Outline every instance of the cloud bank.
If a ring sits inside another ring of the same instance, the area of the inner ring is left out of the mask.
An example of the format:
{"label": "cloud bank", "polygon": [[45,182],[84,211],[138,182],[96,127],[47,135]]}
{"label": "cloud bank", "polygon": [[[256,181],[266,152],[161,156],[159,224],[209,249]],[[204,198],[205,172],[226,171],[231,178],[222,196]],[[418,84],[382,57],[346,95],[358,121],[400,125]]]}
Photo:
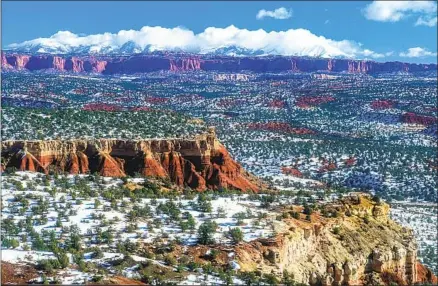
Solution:
{"label": "cloud bank", "polygon": [[39,38],[21,43],[8,45],[8,49],[25,50],[39,52],[65,53],[78,51],[96,53],[121,52],[125,51],[134,52],[169,50],[204,54],[226,49],[233,52],[238,51],[245,53],[257,51],[257,54],[308,56],[358,58],[380,58],[385,55],[363,48],[361,44],[348,40],[335,40],[316,35],[305,29],[292,29],[285,31],[275,31],[267,32],[261,29],[257,30],[240,29],[232,25],[225,28],[210,27],[197,34],[190,30],[179,27],[173,28],[154,27],[146,26],[138,30],[122,30],[117,33],[108,33],[89,35],[78,35],[68,31],[60,31],[48,38]]}
{"label": "cloud bank", "polygon": [[292,10],[287,10],[286,8],[282,7],[272,11],[263,9],[258,12],[256,16],[256,19],[260,19],[259,20],[264,18],[269,17],[276,19],[287,19],[292,17]]}
{"label": "cloud bank", "polygon": [[415,24],[416,26],[421,25],[425,25],[431,27],[435,26],[437,22],[437,3],[434,1],[373,1],[372,3],[366,6],[363,12],[367,19],[382,22],[397,22],[407,17],[416,15],[418,18]]}
{"label": "cloud bank", "polygon": [[426,49],[419,47],[413,47],[415,48],[410,48],[405,52],[403,52],[399,53],[399,56],[402,57],[412,58],[429,57],[437,56],[437,55],[436,51],[435,53],[431,52]]}

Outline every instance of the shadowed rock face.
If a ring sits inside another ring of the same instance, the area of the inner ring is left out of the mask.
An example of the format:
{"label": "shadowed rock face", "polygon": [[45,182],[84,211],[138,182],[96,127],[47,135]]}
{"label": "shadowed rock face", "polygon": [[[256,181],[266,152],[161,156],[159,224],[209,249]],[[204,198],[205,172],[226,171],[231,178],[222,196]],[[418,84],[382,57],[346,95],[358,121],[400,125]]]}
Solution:
{"label": "shadowed rock face", "polygon": [[178,186],[188,186],[198,190],[226,188],[257,192],[259,187],[248,173],[244,171],[238,163],[233,160],[223,145],[218,142],[213,129],[207,134],[198,136],[194,139],[123,140],[111,139],[85,140],[70,140],[24,141],[2,141],[2,169],[13,167],[22,170],[41,172],[57,171],[66,172],[73,174],[98,173],[103,176],[116,177],[122,177],[139,173],[145,176],[154,177],[168,178]]}
{"label": "shadowed rock face", "polygon": [[258,72],[282,72],[286,71],[299,72],[313,72],[317,71],[359,73],[370,74],[386,72],[416,72],[437,70],[437,64],[414,64],[398,62],[379,62],[360,60],[307,58],[295,57],[236,57],[189,55],[145,55],[126,57],[106,57],[97,58],[89,56],[85,57],[67,57],[48,55],[35,55],[13,54],[6,55],[2,51],[2,70],[8,70],[15,69],[19,70],[26,69],[32,71],[37,70],[52,69],[60,71],[81,72],[91,72],[107,74],[123,74],[144,73],[158,71],[212,71],[235,72],[247,71]]}

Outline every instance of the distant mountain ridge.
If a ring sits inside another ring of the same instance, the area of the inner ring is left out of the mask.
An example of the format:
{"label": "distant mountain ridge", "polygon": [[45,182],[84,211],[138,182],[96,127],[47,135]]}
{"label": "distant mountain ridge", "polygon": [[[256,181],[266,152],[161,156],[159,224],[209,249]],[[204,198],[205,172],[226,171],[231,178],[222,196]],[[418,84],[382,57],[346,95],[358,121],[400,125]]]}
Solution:
{"label": "distant mountain ridge", "polygon": [[[188,52],[184,49],[179,47],[168,48],[164,48],[154,45],[148,44],[143,47],[134,41],[130,40],[120,44],[93,44],[75,45],[64,43],[55,42],[47,43],[43,43],[32,41],[27,42],[8,47],[8,51],[19,53],[38,53],[43,54],[45,53],[63,55],[69,54],[114,55],[148,54],[156,52]],[[210,55],[233,56],[244,57],[249,56],[272,55],[280,54],[273,47],[265,47],[257,49],[246,48],[235,45],[222,45],[220,46],[196,49],[191,52],[203,55]],[[304,56],[308,55],[317,56],[331,55],[325,47],[316,45],[315,47],[303,49],[297,52],[294,56]]]}
{"label": "distant mountain ridge", "polygon": [[[122,47],[127,54],[106,54],[98,55],[85,53],[81,54],[56,55],[49,53],[19,53],[7,51],[2,51],[2,70],[27,70],[31,71],[44,70],[53,70],[63,72],[72,72],[77,73],[88,72],[106,74],[130,74],[160,71],[202,71],[235,72],[247,71],[260,73],[267,72],[339,72],[369,74],[400,72],[414,72],[437,71],[437,64],[419,64],[396,62],[379,62],[363,60],[303,57],[289,56],[269,56],[265,55],[237,56],[232,56],[209,54],[193,54],[161,51],[145,54],[132,54],[139,50],[134,43],[127,43]],[[230,53],[247,52],[238,49],[226,48],[221,52]]]}

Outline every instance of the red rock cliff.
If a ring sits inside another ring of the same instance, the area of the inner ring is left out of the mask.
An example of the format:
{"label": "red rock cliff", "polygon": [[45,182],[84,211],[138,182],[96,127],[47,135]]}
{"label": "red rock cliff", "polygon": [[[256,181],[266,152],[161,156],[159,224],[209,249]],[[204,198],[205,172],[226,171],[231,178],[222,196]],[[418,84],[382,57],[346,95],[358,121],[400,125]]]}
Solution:
{"label": "red rock cliff", "polygon": [[201,61],[197,58],[184,58],[180,59],[170,59],[170,70],[173,71],[190,71],[201,70]]}
{"label": "red rock cliff", "polygon": [[29,61],[31,56],[29,55],[9,55],[11,56],[6,56],[6,63],[12,67],[19,70],[27,68],[28,67],[26,67]]}
{"label": "red rock cliff", "polygon": [[1,52],[1,66],[2,70],[8,70],[13,68],[12,65],[9,64],[7,60],[6,55],[4,52]]}
{"label": "red rock cliff", "polygon": [[62,141],[58,140],[38,141],[2,141],[3,170],[12,167],[23,170],[43,172],[58,171],[74,174],[92,173],[96,172],[103,176],[120,177],[140,173],[146,176],[168,178],[178,186],[187,186],[199,190],[225,188],[259,192],[260,184],[237,163],[231,157],[223,145],[219,143],[215,136],[214,129],[207,134],[198,136],[194,139],[130,140],[105,139],[91,140],[70,140]]}
{"label": "red rock cliff", "polygon": [[175,71],[196,71],[200,70],[207,71],[232,72],[250,71],[255,72],[281,72],[285,71],[302,72],[313,72],[317,71],[332,72],[364,73],[368,74],[386,72],[409,72],[432,71],[437,69],[437,64],[415,64],[396,62],[378,62],[362,60],[310,58],[278,56],[264,57],[236,57],[201,55],[187,55],[181,54],[170,55],[166,54],[158,55],[139,55],[123,57],[117,56],[94,57],[90,56],[74,57],[65,57],[49,55],[32,55],[10,54],[2,57],[2,69],[27,69],[31,71],[36,70],[51,69],[74,72],[93,72],[107,74],[125,74],[142,73],[166,70]]}
{"label": "red rock cliff", "polygon": [[85,72],[89,72],[102,73],[106,69],[107,61],[102,60],[98,60],[92,57],[83,58],[75,57],[71,57],[65,58],[61,56],[43,55],[34,56],[28,55],[21,55],[17,54],[5,55],[2,51],[2,68],[7,70],[12,69],[22,70],[25,69],[32,71],[38,70],[53,69],[59,71],[68,71],[76,73]]}

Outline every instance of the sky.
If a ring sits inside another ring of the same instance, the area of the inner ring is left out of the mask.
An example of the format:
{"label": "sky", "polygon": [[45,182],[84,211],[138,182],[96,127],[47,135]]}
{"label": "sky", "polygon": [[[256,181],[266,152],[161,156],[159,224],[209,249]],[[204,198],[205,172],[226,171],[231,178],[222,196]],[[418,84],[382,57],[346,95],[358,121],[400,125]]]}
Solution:
{"label": "sky", "polygon": [[[195,46],[200,49],[231,43],[245,47],[258,47],[267,46],[279,54],[312,53],[316,46],[321,46],[333,55],[348,55],[358,58],[367,58],[379,61],[397,61],[427,63],[437,63],[437,3],[429,1],[387,1],[383,2],[361,1],[315,2],[317,1],[251,2],[208,2],[194,1],[190,2],[112,1],[103,2],[65,1],[54,2],[50,1],[2,1],[2,48],[6,48],[11,44],[42,38],[52,38],[51,42],[74,43],[92,42],[96,44],[103,37],[85,37],[88,35],[115,34],[104,39],[114,44],[133,38],[143,46],[152,43],[157,46]],[[128,36],[117,36],[120,30],[132,30],[140,31]],[[145,30],[144,26],[153,27],[159,26],[167,29],[163,30],[152,29]],[[62,33],[55,35],[60,31],[68,31],[72,33]],[[179,30],[170,30],[179,26]],[[205,30],[212,27],[217,29]]]}

